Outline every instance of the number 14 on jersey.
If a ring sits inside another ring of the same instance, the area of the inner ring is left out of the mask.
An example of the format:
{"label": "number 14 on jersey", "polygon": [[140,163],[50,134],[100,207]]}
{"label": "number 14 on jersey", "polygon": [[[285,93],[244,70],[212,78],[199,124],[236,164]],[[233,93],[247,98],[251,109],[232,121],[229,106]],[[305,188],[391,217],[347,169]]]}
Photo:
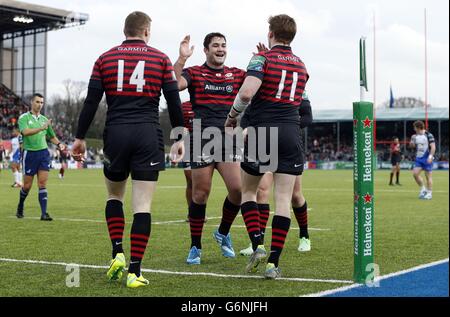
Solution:
{"label": "number 14 on jersey", "polygon": [[[139,61],[136,66],[131,76],[130,75],[129,84],[131,85],[135,85],[136,87],[136,92],[143,92],[143,88],[145,84],[144,72],[145,68],[145,61]],[[124,60],[118,60],[118,66],[117,87],[117,91],[123,91],[124,73],[124,67],[125,63]]]}

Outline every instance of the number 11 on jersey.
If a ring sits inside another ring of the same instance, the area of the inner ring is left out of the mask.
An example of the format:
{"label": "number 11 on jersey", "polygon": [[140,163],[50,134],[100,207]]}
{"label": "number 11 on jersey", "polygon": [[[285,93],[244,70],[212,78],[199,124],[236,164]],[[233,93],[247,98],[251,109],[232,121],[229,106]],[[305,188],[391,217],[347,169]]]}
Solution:
{"label": "number 11 on jersey", "polygon": [[[278,89],[276,96],[277,99],[281,99],[282,95],[282,93],[285,87],[285,83],[287,71],[286,70],[282,70],[281,79],[279,84]],[[295,95],[298,79],[298,74],[297,72],[293,72],[293,76],[290,94],[290,98],[289,99],[290,101],[294,101],[295,97]]]}

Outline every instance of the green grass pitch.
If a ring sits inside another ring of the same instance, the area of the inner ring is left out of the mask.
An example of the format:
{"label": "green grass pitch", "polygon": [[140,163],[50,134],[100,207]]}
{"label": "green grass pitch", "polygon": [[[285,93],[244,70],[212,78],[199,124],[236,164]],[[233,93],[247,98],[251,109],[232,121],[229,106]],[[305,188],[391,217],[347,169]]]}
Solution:
{"label": "green grass pitch", "polygon": [[[224,259],[212,237],[213,230],[217,227],[226,190],[220,176],[216,172],[207,210],[209,220],[204,226],[202,265],[189,267],[185,262],[190,244],[189,225],[184,221],[187,211],[184,195],[184,178],[182,170],[170,169],[161,174],[152,207],[153,223],[151,236],[142,268],[154,270],[143,274],[151,281],[149,286],[132,290],[126,288],[123,282],[110,283],[106,279],[106,269],[80,267],[80,287],[66,287],[66,279],[69,273],[64,265],[53,264],[49,262],[74,263],[86,265],[107,266],[110,258],[111,247],[104,218],[104,209],[106,193],[101,170],[68,170],[64,180],[58,179],[56,170],[51,172],[48,185],[49,197],[48,209],[54,222],[42,222],[38,220],[40,212],[35,184],[26,202],[24,219],[14,218],[20,190],[9,187],[12,179],[9,170],[0,173],[0,221],[1,225],[0,244],[0,296],[227,296],[300,296],[343,286],[353,279],[353,192],[352,171],[306,171],[304,175],[304,192],[311,210],[308,214],[312,252],[298,253],[298,227],[294,217],[280,263],[284,280],[268,281],[257,278],[243,278],[247,258],[238,255],[235,259]],[[376,171],[375,178],[375,260],[382,275],[447,258],[449,253],[449,206],[448,197],[449,171],[434,171],[434,191],[432,201],[418,200],[418,187],[414,182],[410,171],[401,171],[402,187],[387,187],[389,171]],[[235,252],[248,246],[248,236],[240,215],[231,230]],[[132,219],[129,185],[125,202],[126,220],[124,247],[127,257],[129,253],[129,233]],[[45,261],[41,263],[12,262],[6,259]],[[188,274],[201,272],[221,274],[220,276]],[[270,242],[270,228],[266,235],[266,248]],[[338,284],[322,280],[338,280]]]}

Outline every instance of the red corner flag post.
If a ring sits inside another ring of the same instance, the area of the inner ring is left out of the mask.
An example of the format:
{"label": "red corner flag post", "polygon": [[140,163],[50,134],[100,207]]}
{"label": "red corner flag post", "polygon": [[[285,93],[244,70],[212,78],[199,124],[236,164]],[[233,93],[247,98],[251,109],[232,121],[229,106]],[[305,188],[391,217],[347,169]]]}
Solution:
{"label": "red corner flag post", "polygon": [[375,277],[373,273],[374,265],[374,227],[373,223],[374,215],[374,158],[373,103],[364,101],[367,88],[365,49],[365,38],[360,39],[360,74],[361,102],[353,102],[353,119],[354,125],[353,129],[354,157],[354,263],[354,281],[358,283],[373,283]]}

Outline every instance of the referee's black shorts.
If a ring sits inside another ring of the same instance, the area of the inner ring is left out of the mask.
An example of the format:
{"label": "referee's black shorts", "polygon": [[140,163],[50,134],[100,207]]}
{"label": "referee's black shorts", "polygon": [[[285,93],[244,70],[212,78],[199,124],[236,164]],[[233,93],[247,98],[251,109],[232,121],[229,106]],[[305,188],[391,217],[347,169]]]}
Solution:
{"label": "referee's black shorts", "polygon": [[[244,160],[241,164],[242,169],[249,174],[256,176],[260,176],[269,170],[274,173],[288,174],[297,176],[302,174],[304,169],[304,152],[300,126],[296,124],[287,124],[271,128],[277,128],[277,136],[270,131],[270,127],[266,127],[263,131],[256,130],[257,132],[256,153],[250,153],[251,149],[248,142],[252,142],[250,136],[245,144],[244,153]],[[270,142],[277,142],[278,146],[278,153],[270,153],[270,148]],[[265,154],[270,154],[270,160],[265,163],[263,158],[258,155],[261,150],[266,150]],[[265,149],[257,148],[262,146],[260,137],[265,137],[266,143]]]}
{"label": "referee's black shorts", "polygon": [[105,177],[112,181],[118,182],[126,180],[131,172],[132,180],[151,181],[157,181],[158,177],[160,171],[165,169],[165,160],[163,136],[162,131],[159,124],[151,123],[142,123],[138,124],[123,124],[106,126],[103,134],[104,146],[104,173]]}
{"label": "referee's black shorts", "polygon": [[395,166],[401,162],[401,153],[397,152],[393,153],[392,152],[391,158],[391,162],[392,166]]}

